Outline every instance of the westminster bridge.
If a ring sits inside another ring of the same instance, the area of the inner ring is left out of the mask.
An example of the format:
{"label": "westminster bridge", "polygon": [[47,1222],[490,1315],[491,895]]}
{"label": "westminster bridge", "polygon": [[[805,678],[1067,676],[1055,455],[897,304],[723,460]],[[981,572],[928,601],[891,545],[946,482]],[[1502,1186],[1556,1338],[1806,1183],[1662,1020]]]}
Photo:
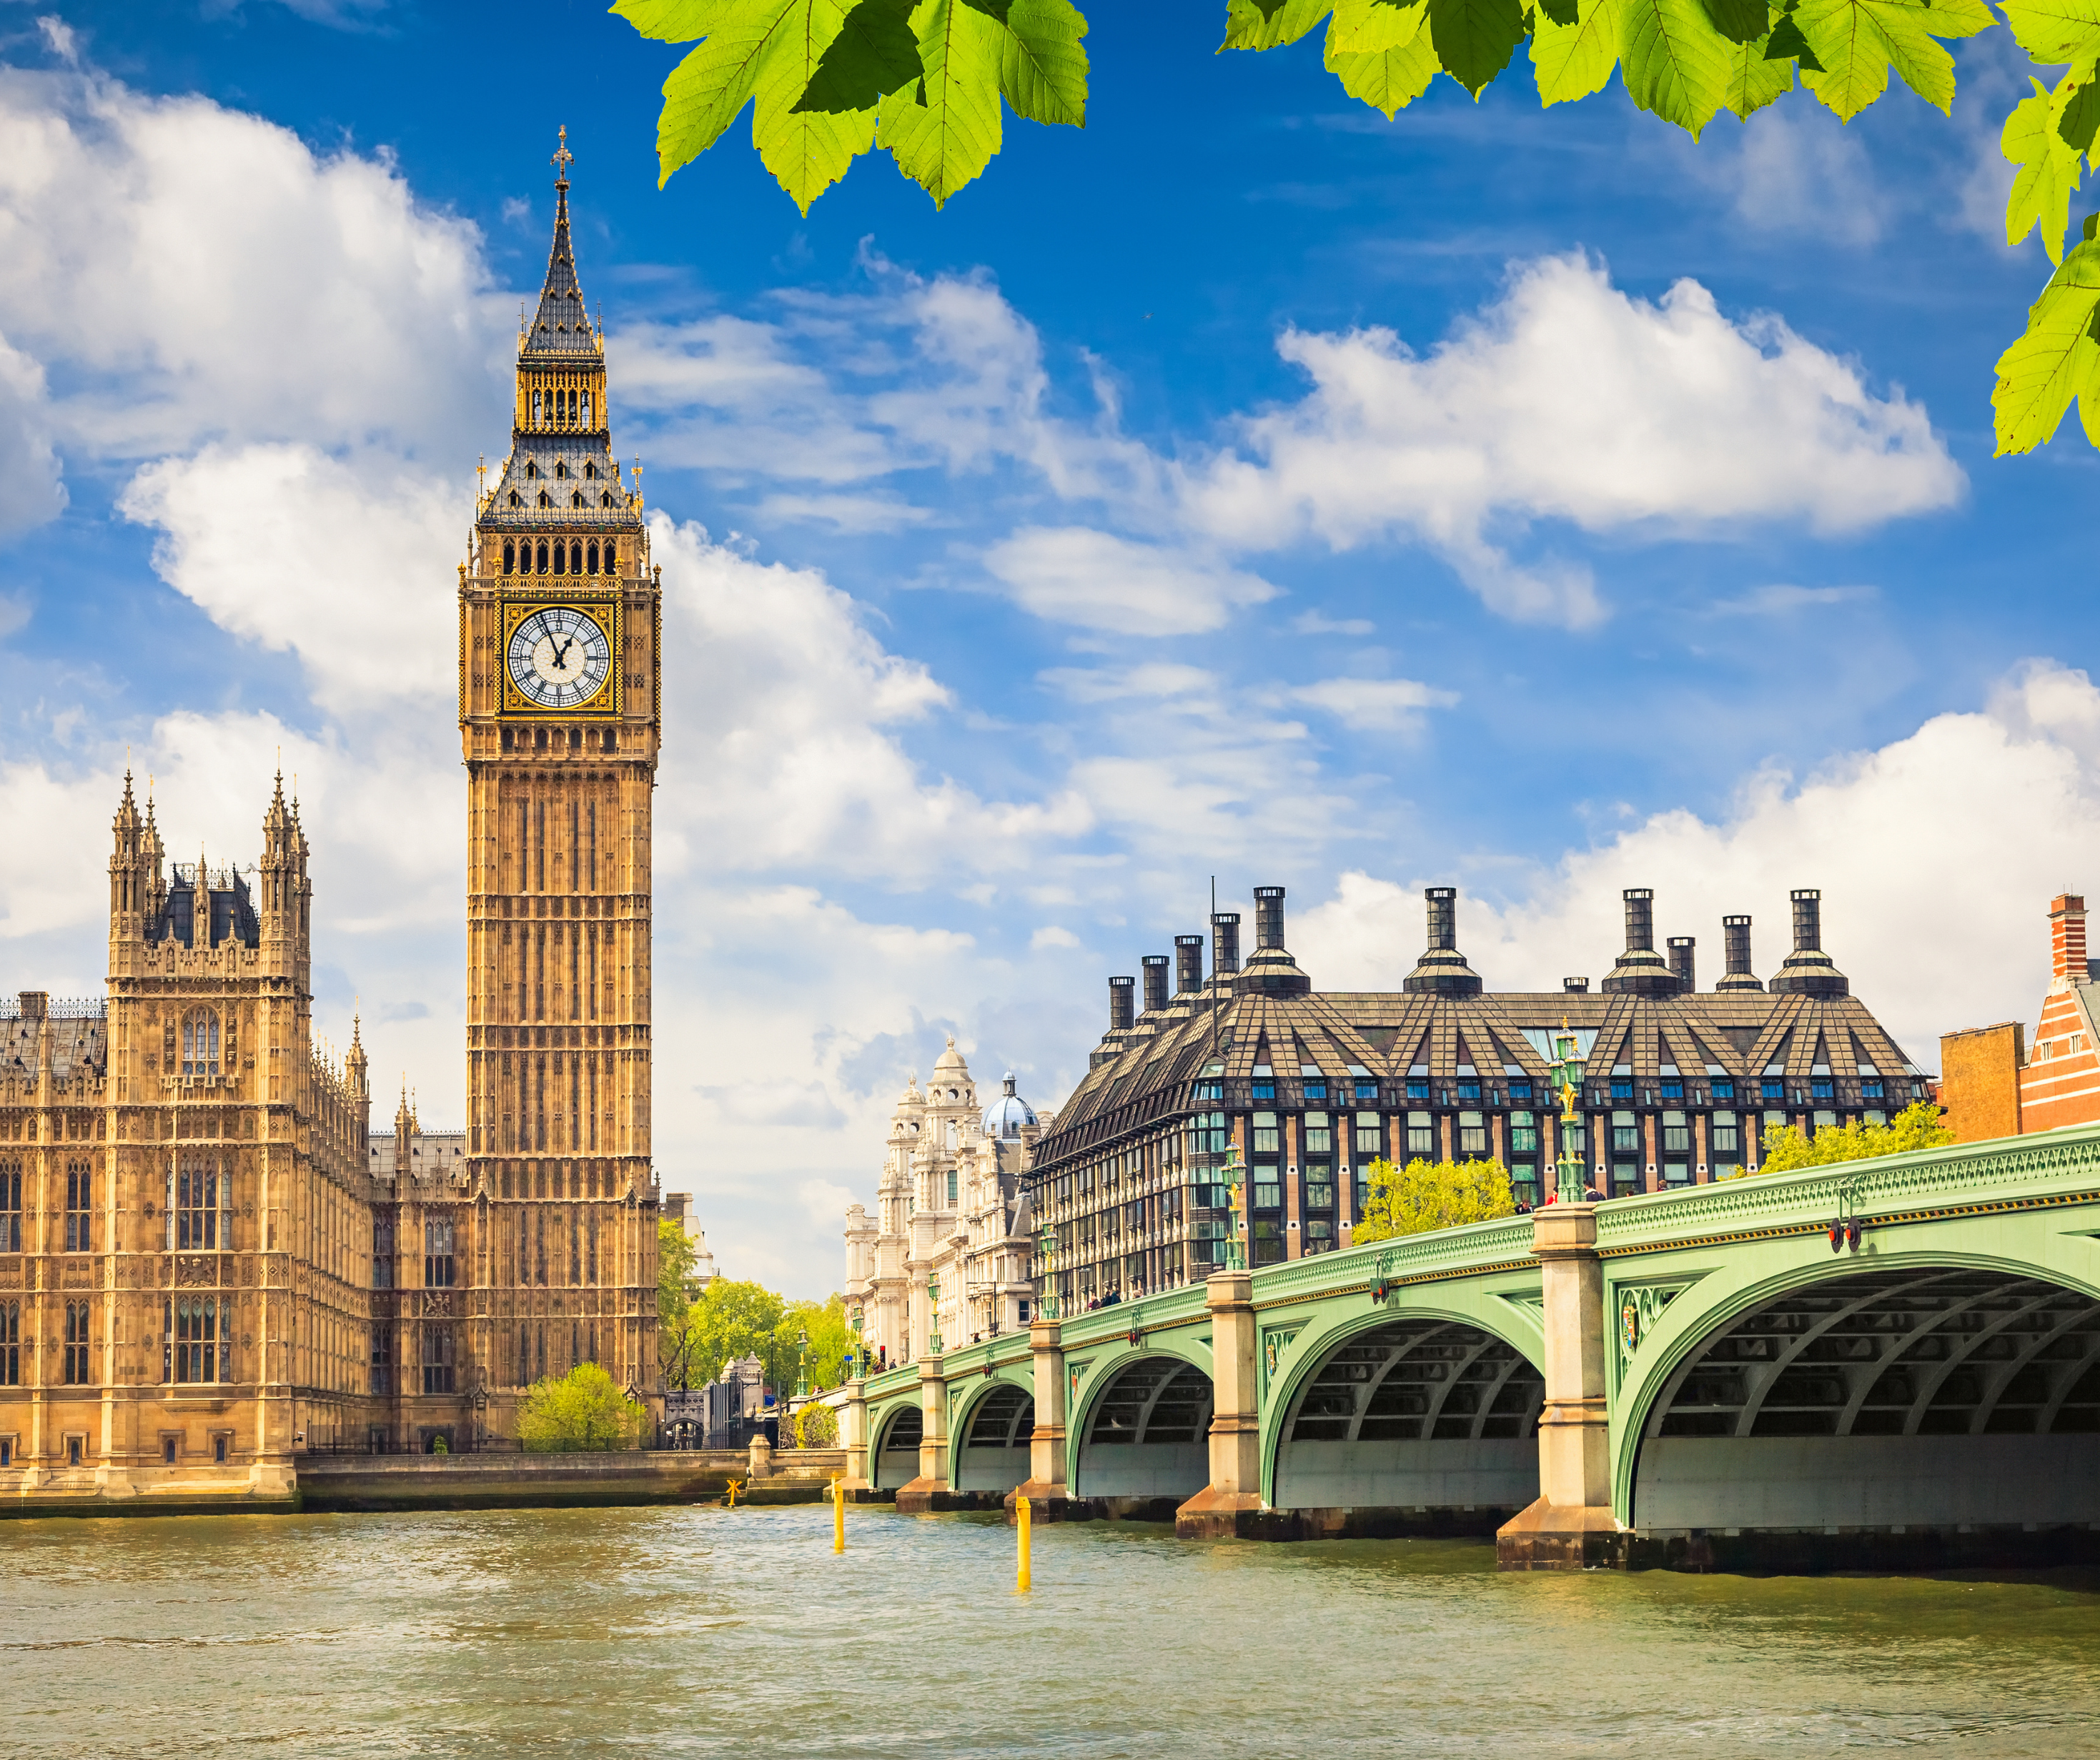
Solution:
{"label": "westminster bridge", "polygon": [[1505,1568],[1661,1564],[1695,1569],[2090,1561],[2100,1545],[2100,1126],[1541,1211],[1239,1272],[979,1342],[848,1385],[843,1414],[849,1489],[915,1510],[997,1506],[1025,1492],[1036,1520],[1171,1516],[1180,1534],[1272,1538],[1494,1532]]}

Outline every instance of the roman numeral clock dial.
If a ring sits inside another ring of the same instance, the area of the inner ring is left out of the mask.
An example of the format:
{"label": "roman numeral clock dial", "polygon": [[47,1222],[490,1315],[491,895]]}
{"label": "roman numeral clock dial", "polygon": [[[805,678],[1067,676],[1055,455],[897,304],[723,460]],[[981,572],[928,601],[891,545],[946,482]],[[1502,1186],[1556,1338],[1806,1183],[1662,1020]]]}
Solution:
{"label": "roman numeral clock dial", "polygon": [[572,605],[531,607],[518,617],[509,637],[506,658],[510,683],[531,707],[549,711],[576,711],[590,706],[610,710],[611,701],[598,703],[611,674],[611,644],[604,625],[591,611]]}

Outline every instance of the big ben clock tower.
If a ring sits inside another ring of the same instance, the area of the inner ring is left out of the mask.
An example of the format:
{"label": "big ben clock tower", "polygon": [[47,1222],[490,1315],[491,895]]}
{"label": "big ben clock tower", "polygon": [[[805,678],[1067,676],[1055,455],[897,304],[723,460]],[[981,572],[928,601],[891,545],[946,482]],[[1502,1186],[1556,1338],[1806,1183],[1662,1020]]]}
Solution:
{"label": "big ben clock tower", "polygon": [[555,160],[557,205],[549,262],[536,310],[519,337],[511,449],[479,499],[470,559],[461,566],[459,590],[460,721],[468,790],[468,1189],[473,1204],[471,1359],[497,1432],[518,1390],[589,1358],[646,1400],[655,1395],[655,1188],[651,1160],[651,804],[659,746],[660,576],[651,565],[638,481],[629,486],[611,451],[603,336],[587,312],[572,258],[565,130]]}

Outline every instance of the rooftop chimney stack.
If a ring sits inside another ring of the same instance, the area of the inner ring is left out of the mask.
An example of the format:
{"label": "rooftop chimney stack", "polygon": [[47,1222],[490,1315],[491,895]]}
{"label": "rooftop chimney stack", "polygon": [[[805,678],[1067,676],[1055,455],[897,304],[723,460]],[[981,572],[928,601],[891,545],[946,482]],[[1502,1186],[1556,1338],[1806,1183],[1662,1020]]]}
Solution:
{"label": "rooftop chimney stack", "polygon": [[2052,900],[2050,908],[2053,988],[2089,981],[2085,903],[2082,895],[2066,892]]}
{"label": "rooftop chimney stack", "polygon": [[1426,952],[1401,986],[1404,992],[1455,995],[1480,994],[1483,985],[1456,947],[1455,917],[1456,888],[1444,887],[1424,889],[1427,923]]}
{"label": "rooftop chimney stack", "polygon": [[1286,889],[1279,886],[1255,887],[1256,950],[1284,948],[1284,901]]}
{"label": "rooftop chimney stack", "polygon": [[1726,916],[1723,918],[1726,973],[1717,985],[1717,992],[1763,992],[1763,983],[1755,977],[1751,966],[1751,917],[1746,914]]}
{"label": "rooftop chimney stack", "polygon": [[1169,997],[1169,958],[1164,955],[1149,955],[1142,957],[1144,1010],[1148,1014],[1167,1007]]}
{"label": "rooftop chimney stack", "polygon": [[1238,935],[1241,916],[1236,912],[1214,913],[1211,918],[1213,946],[1212,961],[1214,976],[1221,980],[1234,975],[1239,970]]}
{"label": "rooftop chimney stack", "polygon": [[1189,994],[1201,991],[1203,981],[1203,936],[1190,933],[1175,937],[1177,994]]}
{"label": "rooftop chimney stack", "polygon": [[1284,946],[1284,887],[1269,886],[1254,888],[1256,945],[1233,985],[1235,992],[1281,995],[1308,993],[1311,982]]}
{"label": "rooftop chimney stack", "polygon": [[1695,956],[1696,938],[1687,936],[1670,937],[1667,944],[1669,963],[1684,993],[1690,994],[1696,990]]}
{"label": "rooftop chimney stack", "polygon": [[1768,987],[1773,993],[1840,997],[1849,993],[1849,983],[1820,945],[1820,889],[1796,889],[1790,893],[1794,947]]}
{"label": "rooftop chimney stack", "polygon": [[1586,976],[1569,976],[1564,978],[1564,992],[1569,994],[1587,994],[1590,982]]}
{"label": "rooftop chimney stack", "polygon": [[1647,888],[1630,888],[1622,891],[1626,947],[1600,987],[1604,993],[1663,997],[1678,994],[1681,987],[1670,965],[1653,949],[1653,891]]}
{"label": "rooftop chimney stack", "polygon": [[1129,976],[1113,976],[1109,979],[1110,992],[1110,1032],[1129,1032],[1134,1026],[1133,1001],[1136,979]]}

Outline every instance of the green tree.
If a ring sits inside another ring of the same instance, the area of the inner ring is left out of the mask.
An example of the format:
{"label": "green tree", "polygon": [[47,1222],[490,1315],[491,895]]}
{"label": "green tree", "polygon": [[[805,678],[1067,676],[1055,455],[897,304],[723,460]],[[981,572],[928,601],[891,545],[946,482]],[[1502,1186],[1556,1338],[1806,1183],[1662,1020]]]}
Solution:
{"label": "green tree", "polygon": [[1365,1212],[1352,1230],[1352,1243],[1357,1245],[1512,1215],[1515,1206],[1508,1175],[1498,1159],[1439,1162],[1416,1157],[1401,1168],[1383,1158],[1370,1164],[1367,1171],[1370,1190]]}
{"label": "green tree", "polygon": [[[798,1354],[801,1353],[812,1393],[840,1385],[844,1379],[844,1360],[854,1340],[842,1297],[834,1295],[821,1303],[800,1300],[788,1305],[774,1331],[774,1358],[786,1392],[794,1392]],[[799,1342],[806,1332],[806,1351]]]}
{"label": "green tree", "polygon": [[[717,141],[749,104],[754,149],[803,212],[862,154],[880,147],[939,205],[983,172],[1003,143],[1003,112],[1044,124],[1083,127],[1088,91],[1088,20],[1071,0],[616,0],[611,9],[646,39],[691,46],[664,80],[657,134],[660,183]],[[1955,63],[1944,44],[1995,29],[1998,20],[1983,0],[1224,0],[1224,51],[1271,51],[1300,42],[1323,25],[1322,59],[1346,94],[1392,117],[1443,74],[1476,99],[1524,53],[1542,106],[1576,101],[1602,91],[1617,72],[1635,104],[1696,137],[1723,111],[1743,120],[1801,88],[1846,122],[1879,99],[1894,73],[1913,94],[1946,114],[1955,96]],[[1999,454],[2027,451],[2051,438],[2075,399],[2088,438],[2100,442],[2100,214],[2087,218],[2067,254],[2070,202],[2094,156],[2100,119],[2100,0],[2000,0],[2007,27],[2036,68],[2066,68],[2052,86],[2037,79],[2004,121],[2000,148],[2018,169],[2006,206],[2008,244],[2036,231],[2056,269],[2030,310],[2026,332],[2000,357],[1995,402]]]}
{"label": "green tree", "polygon": [[692,1324],[693,1300],[687,1296],[695,1259],[695,1245],[680,1222],[668,1219],[659,1219],[658,1351],[665,1386],[683,1391],[707,1377],[694,1373],[697,1340]]}
{"label": "green tree", "polygon": [[715,1378],[730,1360],[752,1354],[777,1365],[779,1355],[774,1335],[788,1307],[782,1297],[755,1282],[717,1278],[690,1305],[689,1322],[693,1335],[689,1367],[691,1384],[698,1385]]}
{"label": "green tree", "polygon": [[518,1411],[518,1436],[526,1450],[536,1452],[606,1450],[625,1445],[636,1436],[645,1417],[644,1407],[628,1396],[599,1364],[585,1362],[563,1376],[544,1378],[528,1388]]}
{"label": "green tree", "polygon": [[795,1428],[795,1445],[804,1448],[831,1448],[838,1445],[837,1413],[827,1406],[813,1401],[797,1413]]}
{"label": "green tree", "polygon": [[1818,1129],[1811,1137],[1798,1127],[1768,1126],[1764,1137],[1761,1173],[1773,1173],[1928,1149],[1952,1142],[1954,1133],[1942,1122],[1937,1106],[1926,1100],[1911,1105],[1885,1125],[1861,1122]]}

